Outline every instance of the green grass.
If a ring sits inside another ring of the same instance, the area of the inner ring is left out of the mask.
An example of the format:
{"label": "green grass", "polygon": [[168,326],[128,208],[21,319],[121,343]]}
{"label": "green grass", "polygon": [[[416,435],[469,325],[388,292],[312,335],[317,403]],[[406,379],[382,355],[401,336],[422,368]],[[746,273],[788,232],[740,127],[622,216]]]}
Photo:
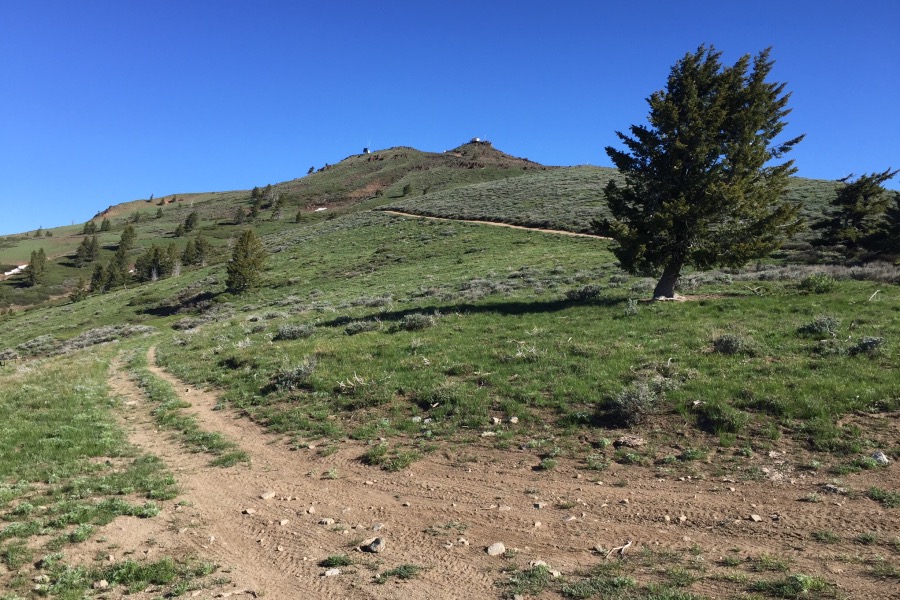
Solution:
{"label": "green grass", "polygon": [[211,461],[210,466],[229,467],[242,462],[249,462],[249,454],[239,449],[237,444],[218,432],[211,432],[202,430],[194,417],[180,410],[187,406],[180,398],[171,384],[151,372],[146,366],[146,356],[138,351],[132,357],[128,365],[134,380],[156,406],[152,412],[159,427],[178,431],[184,443],[194,451],[207,453],[216,457]]}
{"label": "green grass", "polygon": [[[92,538],[97,528],[123,515],[152,519],[159,511],[158,501],[171,499],[178,493],[175,480],[156,457],[141,454],[128,444],[123,432],[117,426],[111,411],[117,401],[108,396],[106,380],[112,349],[102,349],[34,362],[19,370],[5,369],[0,378],[0,414],[5,415],[0,436],[0,557],[9,573],[0,577],[0,586],[14,585],[16,573],[42,552],[59,550]],[[50,568],[38,567],[54,581]],[[90,585],[89,573],[78,578]],[[61,574],[68,567],[57,565]]]}
{"label": "green grass", "polygon": [[404,564],[394,568],[380,573],[374,580],[376,584],[385,584],[391,577],[403,580],[407,580],[415,578],[422,570],[422,567],[410,564]]}

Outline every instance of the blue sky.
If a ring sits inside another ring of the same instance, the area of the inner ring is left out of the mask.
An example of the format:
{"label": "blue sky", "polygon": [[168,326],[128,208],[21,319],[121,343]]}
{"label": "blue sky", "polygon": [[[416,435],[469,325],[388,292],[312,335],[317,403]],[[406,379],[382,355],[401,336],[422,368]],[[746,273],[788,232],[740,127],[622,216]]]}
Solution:
{"label": "blue sky", "polygon": [[900,166],[900,4],[894,0],[853,2],[671,2],[398,1],[346,0],[340,3],[271,0],[241,1],[8,0],[0,5],[0,235],[84,221],[112,203],[175,193],[249,188],[303,176],[310,167],[336,162],[368,145],[380,149],[403,144],[432,152],[452,148],[474,136],[490,139],[501,150],[550,165],[610,164],[602,148],[616,143],[614,132],[646,121],[646,96],[663,87],[671,64],[703,43],[714,43],[729,64],[742,55],[773,46],[774,80],[787,82],[792,95],[788,134],[808,136],[791,155],[803,176],[829,179]]}

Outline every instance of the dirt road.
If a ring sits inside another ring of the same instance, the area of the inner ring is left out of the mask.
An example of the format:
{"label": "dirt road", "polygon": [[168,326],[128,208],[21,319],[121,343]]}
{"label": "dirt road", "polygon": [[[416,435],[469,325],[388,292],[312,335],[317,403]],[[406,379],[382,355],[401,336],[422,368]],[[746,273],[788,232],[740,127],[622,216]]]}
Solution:
{"label": "dirt road", "polygon": [[[819,490],[828,477],[787,471],[777,451],[758,462],[771,475],[760,480],[738,481],[707,476],[668,479],[655,468],[613,463],[606,472],[585,471],[563,459],[555,470],[537,471],[534,451],[493,449],[487,444],[448,444],[405,470],[391,474],[362,464],[358,459],[367,449],[359,441],[323,442],[298,449],[229,410],[217,410],[217,394],[186,385],[154,365],[153,349],[148,353],[152,371],[175,386],[204,430],[221,432],[253,457],[250,466],[209,467],[209,455],[190,452],[168,432],[156,430],[140,390],[118,368],[111,371],[110,391],[126,400],[125,416],[132,442],[163,459],[179,480],[183,493],[154,519],[119,518],[100,532],[110,543],[138,556],[194,555],[220,563],[232,584],[200,593],[201,599],[225,593],[235,598],[263,595],[275,599],[318,598],[499,598],[501,591],[494,582],[509,577],[501,570],[542,559],[566,576],[604,561],[594,546],[612,548],[633,539],[632,556],[647,550],[675,553],[703,563],[704,575],[688,591],[714,598],[732,594],[735,586],[711,575],[724,556],[750,561],[764,554],[788,561],[791,571],[824,576],[851,598],[890,598],[897,582],[872,577],[865,557],[893,553],[886,545],[858,546],[851,537],[873,531],[883,541],[900,535],[897,514],[864,497],[830,496],[819,502],[800,502],[803,497]],[[412,579],[389,578],[383,586],[375,582],[375,575],[408,563],[424,569]],[[334,576],[324,576],[323,558],[346,553],[355,563]],[[360,541],[377,536],[385,539],[385,551],[373,555],[355,550]],[[862,473],[852,486],[858,489],[884,478],[896,478],[893,463],[887,472],[872,476]],[[826,545],[810,538],[812,531],[837,531],[842,541]],[[484,550],[497,541],[511,550],[493,558]],[[650,582],[660,575],[647,571]]]}

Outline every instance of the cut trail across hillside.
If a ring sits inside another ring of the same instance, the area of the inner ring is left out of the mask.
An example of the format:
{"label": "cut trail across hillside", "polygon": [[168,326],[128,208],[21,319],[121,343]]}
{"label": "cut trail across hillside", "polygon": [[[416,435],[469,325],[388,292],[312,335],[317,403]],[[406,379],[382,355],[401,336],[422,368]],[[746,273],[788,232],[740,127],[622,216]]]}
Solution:
{"label": "cut trail across hillside", "polygon": [[483,220],[454,219],[450,218],[421,215],[413,213],[402,212],[393,210],[381,210],[380,212],[413,218],[466,223],[489,225],[509,228],[521,230],[577,237],[582,237],[606,240],[611,240],[612,238],[598,235],[555,229],[549,229],[529,227],[500,222]]}
{"label": "cut trail across hillside", "polygon": [[[689,556],[701,551],[711,569],[724,555],[751,562],[761,557],[779,557],[794,571],[834,578],[838,572],[841,590],[855,597],[885,598],[883,584],[833,557],[840,551],[857,551],[848,541],[822,548],[806,539],[810,531],[879,532],[880,537],[897,534],[894,516],[865,498],[836,497],[841,502],[797,503],[800,485],[775,477],[757,481],[661,479],[653,468],[611,465],[602,479],[626,482],[619,487],[585,479],[581,472],[564,464],[551,471],[535,470],[531,453],[450,443],[403,471],[389,473],[365,466],[359,459],[368,447],[350,440],[324,440],[292,450],[285,441],[221,406],[217,394],[187,385],[156,366],[154,349],[147,354],[151,372],[173,384],[204,431],[216,431],[239,443],[252,457],[251,467],[209,468],[207,457],[192,452],[156,428],[139,391],[122,370],[111,372],[111,392],[125,398],[132,442],[161,457],[174,473],[183,492],[155,520],[117,520],[99,533],[125,553],[188,556],[217,561],[231,584],[216,593],[230,597],[311,598],[458,598],[463,585],[467,598],[496,598],[501,592],[494,583],[510,577],[504,570],[541,559],[567,576],[606,562],[602,550],[633,542],[628,553],[637,561],[642,550]],[[691,585],[691,592],[717,597],[727,593],[720,579],[707,575]],[[376,575],[408,564],[423,568],[411,579],[388,578],[384,586],[376,583]],[[325,576],[324,560],[343,555],[352,562],[337,575]],[[373,555],[356,550],[363,540],[377,536],[386,540],[383,552]],[[492,558],[484,550],[497,541],[511,551]],[[765,462],[777,474],[779,453],[773,452]]]}

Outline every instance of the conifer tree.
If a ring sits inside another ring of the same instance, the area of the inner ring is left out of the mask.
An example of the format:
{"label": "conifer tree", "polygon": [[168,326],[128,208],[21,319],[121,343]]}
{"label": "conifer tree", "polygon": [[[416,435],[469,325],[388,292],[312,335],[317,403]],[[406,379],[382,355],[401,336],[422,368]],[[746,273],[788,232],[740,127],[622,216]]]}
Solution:
{"label": "conifer tree", "polygon": [[83,227],[82,234],[85,235],[89,235],[95,233],[97,229],[96,223],[92,220],[85,223]]}
{"label": "conifer tree", "polygon": [[196,257],[194,264],[202,266],[206,265],[211,254],[211,246],[207,239],[201,235],[198,235],[195,241]]}
{"label": "conifer tree", "polygon": [[119,247],[124,247],[126,252],[131,250],[136,240],[136,232],[133,226],[129,224],[130,225],[126,225],[120,237]]}
{"label": "conifer tree", "polygon": [[111,227],[111,223],[109,219],[108,218],[104,218],[101,223],[100,227],[100,231],[104,232],[109,231],[110,231]]}
{"label": "conifer tree", "polygon": [[189,266],[193,265],[197,263],[197,255],[196,244],[194,240],[189,240],[186,245],[182,253],[181,258],[182,265]]}
{"label": "conifer tree", "polygon": [[261,280],[262,273],[265,263],[266,254],[260,239],[252,229],[248,229],[241,234],[234,248],[232,257],[227,266],[227,276],[226,286],[228,291],[239,293],[256,287]]}
{"label": "conifer tree", "polygon": [[76,268],[81,268],[88,260],[90,249],[90,242],[88,238],[84,237],[76,251],[74,259],[74,264]]}
{"label": "conifer tree", "polygon": [[184,228],[185,232],[190,232],[198,227],[200,222],[199,215],[196,211],[192,211],[187,217],[184,223]]}
{"label": "conifer tree", "polygon": [[879,231],[883,227],[881,220],[892,198],[883,185],[900,171],[888,169],[879,173],[865,174],[851,181],[852,175],[839,180],[842,185],[830,205],[831,209],[826,217],[813,225],[813,229],[822,231],[816,243],[826,245],[841,245],[851,252],[861,248],[873,248]]}
{"label": "conifer tree", "polygon": [[163,210],[160,206],[160,208],[158,208],[156,214],[156,218],[159,219],[163,217]]}
{"label": "conifer tree", "polygon": [[879,247],[883,251],[895,256],[900,254],[900,192],[893,192],[893,203],[887,208],[882,224]]}
{"label": "conifer tree", "polygon": [[86,259],[87,262],[91,262],[96,261],[99,257],[100,247],[97,235],[93,235],[87,248]]}
{"label": "conifer tree", "polygon": [[174,233],[175,237],[183,237],[186,233],[186,229],[184,224],[183,223],[179,223]]}
{"label": "conifer tree", "polygon": [[26,280],[29,286],[35,286],[42,282],[44,278],[46,266],[46,255],[43,248],[40,248],[36,251],[32,251],[26,273]]}
{"label": "conifer tree", "polygon": [[792,161],[773,163],[794,147],[804,136],[776,142],[786,125],[788,94],[783,83],[767,82],[773,64],[768,48],[751,59],[749,55],[741,57],[731,68],[720,64],[721,52],[703,45],[694,53],[688,53],[671,68],[666,89],[655,92],[647,99],[650,109],[647,125],[631,125],[629,134],[615,133],[627,149],[606,148],[606,153],[625,178],[624,186],[611,181],[604,191],[613,217],[593,227],[617,240],[613,251],[626,271],[645,276],[660,276],[653,297],[673,297],[682,268],[688,264],[704,270],[716,265],[737,266],[771,251],[800,227],[799,206],[780,201],[790,175],[796,171]]}
{"label": "conifer tree", "polygon": [[106,275],[105,268],[99,263],[95,265],[91,278],[89,288],[91,292],[96,293],[104,291],[106,282]]}

